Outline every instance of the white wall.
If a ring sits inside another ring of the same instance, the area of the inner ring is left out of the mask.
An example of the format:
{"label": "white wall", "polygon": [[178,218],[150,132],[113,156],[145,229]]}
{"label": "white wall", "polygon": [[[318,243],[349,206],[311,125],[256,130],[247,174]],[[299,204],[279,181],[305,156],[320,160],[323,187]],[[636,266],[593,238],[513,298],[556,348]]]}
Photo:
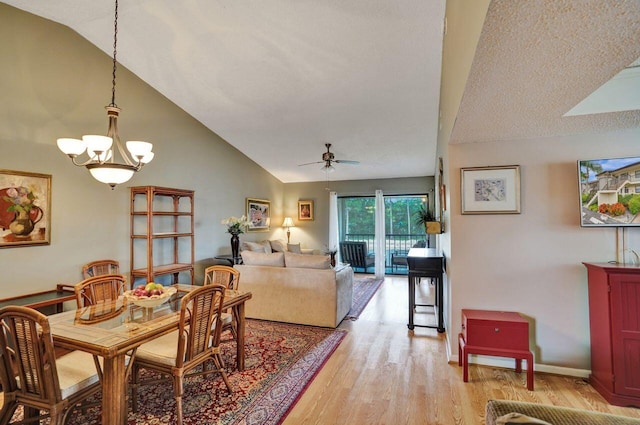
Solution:
{"label": "white wall", "polygon": [[[449,146],[449,164],[451,168],[451,197],[452,247],[450,263],[454,275],[450,285],[451,301],[451,315],[449,327],[450,350],[457,354],[456,336],[460,329],[460,309],[467,308],[519,311],[532,320],[531,339],[536,363],[548,366],[537,369],[555,371],[555,367],[586,370],[590,369],[588,301],[586,271],[582,261],[601,262],[616,260],[616,230],[612,228],[580,228],[577,160],[609,157],[636,156],[640,154],[640,129],[600,135],[586,135],[517,141],[453,145]],[[521,165],[521,214],[497,215],[460,215],[460,167],[514,165]],[[628,248],[640,249],[640,229],[627,229]]]}

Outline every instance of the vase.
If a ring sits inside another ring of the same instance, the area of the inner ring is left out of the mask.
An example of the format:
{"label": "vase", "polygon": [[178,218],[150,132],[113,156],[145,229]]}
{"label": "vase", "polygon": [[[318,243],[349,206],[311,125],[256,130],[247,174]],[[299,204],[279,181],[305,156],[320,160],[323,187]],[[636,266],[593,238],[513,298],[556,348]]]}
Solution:
{"label": "vase", "polygon": [[21,237],[25,237],[29,235],[33,230],[35,225],[34,221],[30,218],[29,213],[24,210],[20,210],[17,214],[15,219],[9,224],[9,230],[16,236]]}
{"label": "vase", "polygon": [[232,258],[233,256],[234,265],[237,261],[238,256],[239,258],[239,237],[237,233],[232,233],[231,240]]}

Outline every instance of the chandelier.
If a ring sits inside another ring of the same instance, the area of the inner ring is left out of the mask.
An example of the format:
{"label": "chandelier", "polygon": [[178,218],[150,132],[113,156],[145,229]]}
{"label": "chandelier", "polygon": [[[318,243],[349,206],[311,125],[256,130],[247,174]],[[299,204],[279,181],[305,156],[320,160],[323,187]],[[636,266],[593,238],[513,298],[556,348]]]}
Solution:
{"label": "chandelier", "polygon": [[[82,140],[70,138],[61,138],[56,141],[60,150],[71,158],[73,165],[86,167],[95,179],[110,186],[113,190],[116,185],[126,182],[147,163],[153,159],[152,144],[144,141],[127,141],[126,146],[131,158],[124,149],[118,132],[117,121],[121,110],[115,103],[117,37],[118,1],[116,0],[115,5],[113,56],[112,81],[112,93],[111,102],[106,108],[109,122],[106,136],[98,135],[83,135]],[[78,156],[86,152],[88,158],[84,161],[78,160]],[[115,162],[116,153],[122,158],[122,162]]]}

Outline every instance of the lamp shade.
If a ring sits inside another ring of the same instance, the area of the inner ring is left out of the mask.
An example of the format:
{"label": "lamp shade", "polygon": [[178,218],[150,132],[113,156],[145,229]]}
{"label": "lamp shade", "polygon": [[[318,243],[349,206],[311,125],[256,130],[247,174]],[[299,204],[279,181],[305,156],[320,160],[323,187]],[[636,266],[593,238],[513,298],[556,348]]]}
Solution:
{"label": "lamp shade", "polygon": [[86,143],[81,140],[77,139],[69,138],[58,138],[57,141],[57,145],[62,152],[68,155],[75,156],[82,154],[86,149]]}
{"label": "lamp shade", "polygon": [[291,227],[295,227],[295,226],[293,222],[291,217],[285,217],[283,222],[282,227],[287,227],[287,228]]}
{"label": "lamp shade", "polygon": [[89,164],[87,167],[94,178],[103,183],[113,186],[126,182],[132,177],[135,171],[133,167],[119,164],[104,163],[106,164]]}

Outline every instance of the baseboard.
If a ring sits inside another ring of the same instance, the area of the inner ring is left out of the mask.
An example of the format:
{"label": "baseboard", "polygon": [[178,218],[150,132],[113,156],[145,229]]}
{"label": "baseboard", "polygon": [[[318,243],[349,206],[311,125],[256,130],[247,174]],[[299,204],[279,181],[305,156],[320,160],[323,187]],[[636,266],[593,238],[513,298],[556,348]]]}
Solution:
{"label": "baseboard", "polygon": [[[590,370],[572,368],[541,364],[536,363],[534,366],[534,371],[559,375],[576,377],[588,379],[591,372]],[[487,366],[506,368],[515,368],[514,359],[498,357],[473,355],[469,355],[469,363]],[[458,355],[457,350],[454,354],[451,350],[451,346],[449,338],[450,334],[447,334],[447,343],[446,347],[447,355],[447,359],[449,363],[458,363]],[[526,360],[523,360],[523,370],[526,370]],[[455,343],[457,344],[457,339]]]}

